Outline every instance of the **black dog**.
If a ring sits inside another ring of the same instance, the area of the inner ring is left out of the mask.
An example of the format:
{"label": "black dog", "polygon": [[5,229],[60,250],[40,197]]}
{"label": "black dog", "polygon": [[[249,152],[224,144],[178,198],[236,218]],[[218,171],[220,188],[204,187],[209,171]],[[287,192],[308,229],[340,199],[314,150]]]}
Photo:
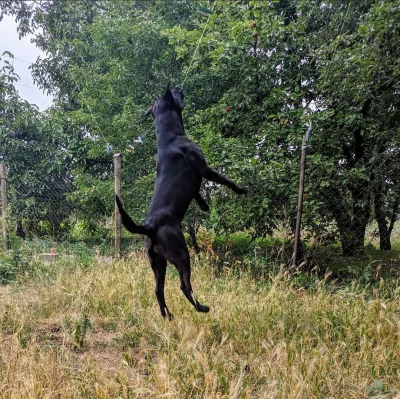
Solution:
{"label": "black dog", "polygon": [[182,230],[181,222],[193,198],[198,202],[201,208],[207,210],[208,206],[199,194],[202,178],[227,186],[238,194],[245,194],[246,190],[238,186],[231,180],[223,176],[208,166],[201,149],[186,136],[183,125],[182,117],[183,101],[184,97],[181,88],[178,86],[171,90],[167,88],[165,94],[157,100],[147,113],[154,116],[156,123],[158,151],[157,158],[157,179],[154,193],[146,221],[143,226],[136,225],[123,208],[120,199],[116,196],[116,200],[121,216],[123,225],[132,233],[143,234],[147,236],[146,245],[146,251],[155,276],[156,284],[156,293],[162,316],[171,320],[173,316],[169,311],[166,304],[164,294],[164,288],[167,260],[176,266],[180,276],[181,288],[187,299],[191,302],[198,312],[208,312],[210,308],[199,303],[194,297],[190,280],[191,274],[189,254]]}

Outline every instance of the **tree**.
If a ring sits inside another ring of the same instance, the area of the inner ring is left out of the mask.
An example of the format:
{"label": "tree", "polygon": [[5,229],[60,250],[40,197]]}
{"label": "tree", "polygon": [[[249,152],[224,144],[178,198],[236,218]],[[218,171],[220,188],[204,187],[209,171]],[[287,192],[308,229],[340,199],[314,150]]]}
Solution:
{"label": "tree", "polygon": [[[71,178],[65,168],[65,156],[60,138],[57,134],[57,128],[53,125],[40,114],[36,106],[31,105],[20,98],[14,86],[18,79],[10,62],[4,59],[4,65],[0,71],[0,160],[6,165],[8,176],[9,195],[11,196],[12,215],[16,220],[20,232],[23,219],[29,224],[29,229],[36,232],[40,221],[48,221],[51,225],[51,232],[55,235],[59,234],[61,223],[69,219],[72,205],[65,196],[72,191]],[[12,58],[12,53],[6,54]]]}
{"label": "tree", "polygon": [[[390,249],[389,229],[385,229],[386,220],[384,204],[393,203],[394,209],[390,219],[396,218],[396,201],[392,201],[388,198],[398,191],[398,184],[394,174],[398,169],[397,155],[399,144],[397,132],[399,128],[398,107],[399,101],[397,73],[399,64],[399,45],[398,36],[400,25],[397,17],[400,10],[398,1],[381,3],[367,1],[346,5],[339,3],[331,7],[332,18],[343,21],[338,36],[320,47],[318,58],[319,69],[317,89],[325,108],[320,113],[325,120],[321,124],[326,134],[335,137],[336,146],[332,148],[320,146],[320,152],[331,159],[335,159],[334,172],[330,179],[330,199],[328,204],[339,227],[344,253],[350,256],[363,249],[365,230],[370,219],[373,197],[375,206],[375,215],[379,226],[381,241],[381,249]],[[382,169],[382,164],[386,165],[386,170]]]}
{"label": "tree", "polygon": [[[295,220],[298,173],[302,137],[310,120],[315,124],[309,152],[303,227],[319,235],[338,234],[344,255],[355,255],[363,251],[367,225],[375,217],[379,229],[382,249],[390,249],[390,235],[399,213],[399,82],[399,3],[393,0],[385,2],[366,0],[356,2],[308,0],[269,2],[259,0],[228,2],[221,0],[210,2],[211,13],[201,14],[196,3],[189,0],[162,2],[77,1],[57,0],[52,2],[43,1],[33,8],[23,2],[2,2],[1,9],[16,16],[20,23],[20,32],[36,31],[36,42],[48,55],[33,66],[33,74],[43,89],[50,90],[56,95],[57,104],[51,115],[53,122],[59,126],[67,162],[71,166],[76,186],[74,201],[83,208],[82,216],[94,219],[98,208],[112,212],[111,150],[124,154],[124,196],[135,208],[135,213],[144,218],[155,178],[154,171],[156,148],[153,122],[143,118],[144,111],[165,88],[166,82],[183,83],[186,96],[184,119],[188,134],[201,145],[210,164],[251,189],[247,200],[236,198],[223,189],[211,184],[203,186],[204,193],[213,205],[211,216],[188,214],[188,221],[195,219],[219,232],[249,230],[255,237],[270,234],[284,226],[290,234]],[[143,136],[143,144],[137,143],[139,136]]]}
{"label": "tree", "polygon": [[[311,206],[306,206],[305,225],[314,228],[318,219],[329,231],[334,221],[339,231],[344,255],[354,255],[363,251],[366,227],[370,220],[375,187],[377,217],[382,232],[386,217],[382,215],[382,203],[394,205],[391,221],[397,218],[396,201],[378,198],[386,193],[390,196],[397,192],[394,174],[382,173],[376,151],[379,142],[383,145],[380,150],[390,167],[386,170],[395,170],[398,143],[397,126],[398,92],[396,74],[398,67],[398,45],[396,33],[398,28],[398,2],[385,3],[366,1],[354,3],[338,2],[323,3],[316,1],[305,0],[284,5],[283,1],[275,5],[264,2],[234,3],[214,2],[214,11],[202,41],[187,84],[202,92],[196,93],[200,99],[207,98],[209,106],[195,115],[193,125],[199,126],[198,137],[202,137],[202,144],[207,150],[207,140],[215,150],[214,159],[219,166],[229,168],[223,159],[241,153],[233,164],[240,165],[241,173],[251,172],[244,179],[253,185],[251,199],[243,206],[227,206],[226,197],[221,199],[236,225],[257,226],[260,219],[266,226],[263,230],[273,229],[275,215],[281,224],[285,215],[293,214],[295,186],[301,138],[307,118],[312,117],[315,125],[309,164],[312,175],[307,183],[308,198]],[[176,27],[171,31],[170,42],[174,44],[179,57],[190,57],[200,38],[200,29],[195,34]],[[392,128],[385,127],[382,121],[391,121]],[[232,144],[229,151],[223,151],[229,140]],[[251,30],[256,30],[255,40],[251,39]],[[230,113],[224,113],[226,104],[230,106]],[[205,80],[208,84],[203,89],[198,89]],[[382,62],[385,53],[390,58]],[[379,185],[389,188],[376,190]],[[273,188],[266,191],[265,184]],[[255,216],[251,222],[247,216]],[[218,99],[210,95],[211,90]],[[223,222],[229,223],[224,215]],[[254,182],[260,183],[256,189]]]}

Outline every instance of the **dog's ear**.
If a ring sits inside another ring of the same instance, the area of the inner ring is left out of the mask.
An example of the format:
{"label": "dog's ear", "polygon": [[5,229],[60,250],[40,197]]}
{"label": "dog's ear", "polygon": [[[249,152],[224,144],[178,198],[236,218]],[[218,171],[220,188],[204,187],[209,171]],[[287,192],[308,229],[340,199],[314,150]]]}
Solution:
{"label": "dog's ear", "polygon": [[175,103],[174,102],[174,98],[172,93],[170,89],[169,88],[169,83],[166,90],[166,91],[163,97],[165,101],[166,101],[171,104]]}
{"label": "dog's ear", "polygon": [[146,117],[150,115],[154,116],[153,109],[153,107],[151,107],[146,111],[145,115]]}

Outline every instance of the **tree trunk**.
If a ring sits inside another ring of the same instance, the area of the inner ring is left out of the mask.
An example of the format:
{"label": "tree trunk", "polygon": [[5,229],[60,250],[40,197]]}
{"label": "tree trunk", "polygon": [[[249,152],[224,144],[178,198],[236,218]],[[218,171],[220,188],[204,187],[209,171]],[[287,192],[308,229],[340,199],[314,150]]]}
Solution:
{"label": "tree trunk", "polygon": [[364,244],[366,229],[369,219],[371,210],[370,201],[370,197],[368,191],[365,187],[359,185],[352,190],[353,205],[351,210],[347,209],[344,204],[340,204],[340,194],[337,189],[335,195],[331,196],[329,203],[339,230],[343,256],[356,256],[364,254]]}
{"label": "tree trunk", "polygon": [[392,231],[393,231],[394,225],[398,217],[398,213],[400,202],[400,192],[397,196],[397,197],[394,204],[393,205],[391,215],[390,222],[388,230],[389,231],[389,235],[391,235]]}
{"label": "tree trunk", "polygon": [[17,236],[23,239],[27,238],[26,237],[26,235],[23,229],[22,221],[21,220],[17,220],[17,224],[16,235]]}
{"label": "tree trunk", "polygon": [[[332,211],[340,232],[342,246],[343,256],[355,256],[364,254],[364,244],[366,229],[371,212],[371,189],[369,180],[359,179],[350,181],[346,185],[351,196],[348,202],[342,196],[346,193],[336,190],[336,195],[330,197],[330,203]],[[363,129],[363,125],[357,125],[353,131],[353,144],[343,146],[343,154],[347,161],[348,170],[356,169],[365,164],[366,160],[364,138],[362,133]],[[360,112],[363,118],[367,118],[372,104],[372,99],[368,99],[364,103]]]}
{"label": "tree trunk", "polygon": [[343,256],[354,256],[363,255],[364,251],[364,243],[366,228],[366,224],[363,230],[353,224],[347,228],[340,232],[342,248],[342,252]]}
{"label": "tree trunk", "polygon": [[391,250],[391,237],[388,225],[386,220],[384,207],[384,203],[382,191],[378,189],[374,197],[375,213],[375,217],[378,224],[380,243],[380,250]]}

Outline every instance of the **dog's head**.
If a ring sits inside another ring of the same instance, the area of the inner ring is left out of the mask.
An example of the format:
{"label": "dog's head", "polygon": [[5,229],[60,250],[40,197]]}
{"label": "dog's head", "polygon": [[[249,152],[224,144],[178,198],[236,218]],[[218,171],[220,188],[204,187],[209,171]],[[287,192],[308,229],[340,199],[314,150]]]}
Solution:
{"label": "dog's head", "polygon": [[181,114],[183,109],[184,100],[184,96],[182,88],[180,86],[176,86],[171,90],[168,85],[166,90],[163,96],[156,100],[152,107],[146,112],[145,116],[152,115],[155,117],[162,113],[175,110]]}

